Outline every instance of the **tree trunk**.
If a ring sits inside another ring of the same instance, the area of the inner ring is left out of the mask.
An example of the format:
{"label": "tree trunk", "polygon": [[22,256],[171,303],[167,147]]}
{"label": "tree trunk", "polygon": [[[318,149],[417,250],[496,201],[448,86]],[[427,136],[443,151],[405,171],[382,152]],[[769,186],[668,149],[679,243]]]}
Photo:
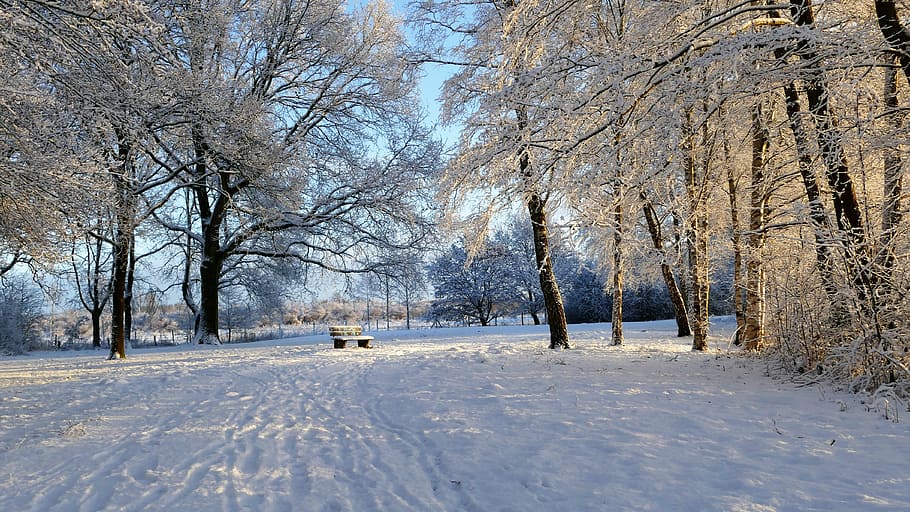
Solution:
{"label": "tree trunk", "polygon": [[[210,150],[200,128],[196,125],[192,130],[194,149],[197,159],[193,173],[197,180],[192,187],[201,227],[200,284],[200,296],[196,330],[194,337],[196,344],[221,344],[219,332],[219,297],[220,283],[226,256],[222,251],[220,235],[223,223],[232,197],[230,192],[235,189],[230,186],[230,172],[212,172],[205,163]],[[210,200],[209,195],[211,189],[205,181],[213,180],[218,184],[214,191],[214,201]]]}
{"label": "tree trunk", "polygon": [[128,300],[127,293],[130,254],[134,237],[135,209],[135,194],[131,185],[134,174],[132,149],[127,135],[117,129],[119,169],[112,175],[116,196],[115,212],[116,224],[113,245],[113,255],[111,323],[111,350],[109,359],[126,358],[125,346],[128,336],[126,332],[125,314]]}
{"label": "tree trunk", "polygon": [[569,338],[566,319],[561,295],[555,275],[553,271],[549,245],[549,238],[545,208],[546,201],[538,193],[532,193],[528,199],[527,203],[533,230],[534,247],[542,295],[543,295],[550,333],[550,349],[569,348]]}
{"label": "tree trunk", "polygon": [[687,221],[690,279],[692,287],[692,312],[693,350],[703,351],[708,349],[709,303],[709,271],[707,229],[706,192],[705,188],[706,182],[704,175],[707,171],[707,163],[704,163],[704,169],[700,170],[694,143],[695,134],[688,127],[691,123],[687,117],[684,147],[684,157],[686,190],[689,201],[689,216]]}
{"label": "tree trunk", "polygon": [[817,266],[822,284],[833,307],[838,300],[837,296],[838,292],[836,283],[833,273],[833,266],[828,218],[822,199],[817,177],[812,168],[813,157],[811,153],[809,139],[802,121],[802,111],[796,85],[792,82],[785,85],[783,89],[786,102],[786,109],[789,125],[794,137],[795,147],[797,155],[797,167],[803,183],[809,208],[809,218],[815,240]]}
{"label": "tree trunk", "polygon": [[222,272],[225,258],[221,251],[220,238],[220,230],[225,208],[224,201],[219,199],[211,211],[208,207],[206,191],[197,189],[197,203],[202,196],[206,202],[204,206],[200,208],[202,229],[202,247],[199,271],[200,277],[200,294],[198,324],[195,335],[196,344],[221,344],[219,330],[220,320],[219,295]]}
{"label": "tree trunk", "polygon": [[678,331],[676,336],[681,337],[691,336],[691,332],[686,303],[684,296],[678,285],[672,268],[667,262],[666,251],[659,220],[653,205],[642,191],[640,196],[643,202],[643,210],[652,242],[661,258],[661,273],[673,307]]}
{"label": "tree trunk", "polygon": [[196,329],[195,340],[197,344],[221,344],[219,332],[219,293],[223,262],[216,249],[212,255],[204,248],[200,268],[200,291],[199,324]]}
{"label": "tree trunk", "polygon": [[623,209],[618,197],[614,212],[614,224],[613,270],[612,339],[612,345],[618,346],[623,344],[623,325],[622,321],[623,299],[623,270],[622,237]]}
{"label": "tree trunk", "polygon": [[734,311],[737,328],[734,334],[733,344],[738,346],[742,343],[741,338],[745,328],[745,304],[746,286],[744,282],[742,236],[740,228],[737,196],[738,192],[737,180],[734,173],[735,167],[731,165],[728,169],[728,189],[731,217],[731,243],[733,251],[733,301]]}
{"label": "tree trunk", "polygon": [[693,299],[692,315],[694,320],[692,324],[693,336],[693,350],[703,351],[708,349],[709,307],[709,274],[707,228],[707,214],[703,211],[696,211],[691,221],[690,234],[690,268]]}
{"label": "tree trunk", "polygon": [[[537,311],[529,311],[529,314],[531,317],[534,325],[540,325],[541,321]],[[533,290],[529,289],[528,294],[529,304],[533,305],[535,303]]]}
{"label": "tree trunk", "polygon": [[896,2],[892,1],[875,0],[875,7],[880,29],[886,42],[889,46],[896,54],[902,69],[909,82],[910,82],[910,32],[902,24],[899,16],[897,12]]}
{"label": "tree trunk", "polygon": [[95,348],[101,348],[101,319],[104,313],[104,309],[97,308],[90,311],[92,326],[92,346]]}
{"label": "tree trunk", "polygon": [[115,243],[114,253],[112,287],[111,351],[109,359],[126,358],[125,345],[125,325],[124,321],[125,309],[125,295],[129,255],[128,237],[124,232],[124,227],[118,227]]}
{"label": "tree trunk", "polygon": [[752,119],[752,148],[748,251],[749,256],[746,267],[746,303],[745,326],[743,333],[743,340],[747,350],[758,350],[765,338],[765,273],[763,261],[763,255],[765,243],[765,225],[768,207],[767,180],[765,172],[769,142],[766,113],[760,100],[753,106]]}
{"label": "tree trunk", "polygon": [[385,287],[386,311],[386,331],[390,330],[390,285],[389,276],[386,276]]}
{"label": "tree trunk", "polygon": [[131,346],[132,342],[133,326],[133,312],[132,307],[133,291],[135,279],[135,236],[131,232],[130,249],[128,259],[128,264],[125,291],[124,292],[124,332],[125,344]]}
{"label": "tree trunk", "polygon": [[[565,348],[570,348],[568,331],[563,302],[557,281],[552,266],[546,209],[546,199],[539,190],[539,185],[533,181],[529,154],[525,148],[519,156],[519,169],[521,177],[525,182],[527,194],[526,199],[532,228],[534,249],[541,290],[544,301],[550,333],[550,349]],[[519,108],[516,112],[519,122],[519,128],[524,129],[527,125],[527,116],[524,110]]]}
{"label": "tree trunk", "polygon": [[[900,199],[902,192],[902,160],[899,146],[885,148],[884,161],[884,186],[882,220],[882,233],[880,241],[881,248],[878,252],[877,266],[881,268],[880,273],[888,288],[892,288],[891,277],[894,260],[893,236],[902,218]],[[875,4],[879,25],[886,42],[896,54],[894,58],[903,70],[909,84],[910,82],[910,32],[901,23],[895,2],[876,0]],[[885,66],[884,98],[886,110],[884,116],[891,128],[897,131],[902,128],[903,114],[899,111],[898,88],[895,68]]]}
{"label": "tree trunk", "polygon": [[[673,212],[674,236],[674,246],[677,252],[677,259],[680,263],[680,268],[687,271],[681,271],[678,277],[678,287],[683,300],[687,314],[691,309],[691,288],[689,266],[689,254],[683,242],[683,223],[678,212]],[[687,316],[687,322],[692,325]]]}
{"label": "tree trunk", "polygon": [[[872,290],[872,280],[869,267],[865,233],[862,218],[862,212],[850,174],[834,116],[830,112],[828,86],[824,71],[818,68],[819,59],[811,47],[811,42],[801,41],[797,52],[804,61],[813,63],[815,68],[808,68],[804,78],[808,107],[816,126],[816,138],[826,170],[827,181],[831,189],[837,227],[845,236],[841,245],[845,248],[847,270],[853,279],[854,289],[860,299],[870,297]],[[801,27],[813,27],[815,22],[811,0],[791,0],[791,13],[796,24]]]}
{"label": "tree trunk", "polygon": [[[102,281],[103,270],[102,265],[104,242],[102,236],[88,235],[94,237],[94,244],[86,242],[87,262],[86,275],[84,287],[80,277],[81,271],[76,262],[75,253],[76,244],[74,240],[72,262],[75,282],[79,299],[83,307],[90,315],[92,326],[92,346],[100,349],[102,340],[101,331],[101,319],[105,311],[107,302],[111,295],[111,280]],[[95,228],[100,228],[100,220]]]}
{"label": "tree trunk", "polygon": [[411,310],[410,301],[407,297],[405,301],[406,325],[406,329],[409,330],[411,329]]}
{"label": "tree trunk", "polygon": [[[895,146],[884,148],[884,177],[882,219],[882,234],[879,242],[881,247],[879,251],[877,265],[882,269],[881,273],[890,290],[891,275],[895,256],[893,244],[895,232],[902,219],[901,205],[902,183],[902,160],[899,146]],[[891,128],[895,130],[901,129],[903,116],[899,110],[896,70],[887,66],[885,73],[884,97],[886,110],[884,117],[889,123]]]}

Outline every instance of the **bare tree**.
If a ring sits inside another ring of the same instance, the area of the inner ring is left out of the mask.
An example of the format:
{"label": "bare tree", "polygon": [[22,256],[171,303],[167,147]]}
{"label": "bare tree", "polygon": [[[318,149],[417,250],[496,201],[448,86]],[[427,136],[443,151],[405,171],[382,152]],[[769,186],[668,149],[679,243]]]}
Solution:
{"label": "bare tree", "polygon": [[92,327],[92,345],[97,348],[101,347],[101,319],[106,309],[112,293],[110,267],[113,254],[108,245],[102,237],[92,235],[92,232],[100,232],[100,219],[93,228],[82,236],[82,240],[72,240],[71,264],[77,293],[81,305],[90,315]]}
{"label": "bare tree", "polygon": [[392,16],[380,5],[368,5],[350,14],[336,2],[303,2],[284,0],[252,9],[239,2],[219,2],[219,9],[178,7],[183,16],[171,21],[173,53],[186,56],[170,71],[189,87],[181,122],[155,136],[162,147],[157,164],[182,174],[180,187],[190,191],[192,203],[180,220],[172,215],[158,216],[165,226],[185,234],[199,256],[198,324],[195,337],[199,343],[219,343],[218,295],[228,270],[250,266],[262,259],[291,259],[341,272],[368,271],[374,248],[415,246],[425,235],[426,218],[414,207],[439,159],[434,145],[416,121],[411,102],[413,69],[402,56],[403,40]]}

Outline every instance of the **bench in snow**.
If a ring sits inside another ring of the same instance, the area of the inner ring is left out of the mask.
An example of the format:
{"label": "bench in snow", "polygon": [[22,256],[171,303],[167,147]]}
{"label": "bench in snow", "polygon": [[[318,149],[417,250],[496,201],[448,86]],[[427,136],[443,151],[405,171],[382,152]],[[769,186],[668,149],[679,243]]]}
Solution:
{"label": "bench in snow", "polygon": [[332,338],[334,342],[334,349],[345,348],[347,341],[356,341],[359,348],[372,348],[369,343],[375,338],[372,336],[366,336],[362,335],[362,326],[329,326],[329,334]]}

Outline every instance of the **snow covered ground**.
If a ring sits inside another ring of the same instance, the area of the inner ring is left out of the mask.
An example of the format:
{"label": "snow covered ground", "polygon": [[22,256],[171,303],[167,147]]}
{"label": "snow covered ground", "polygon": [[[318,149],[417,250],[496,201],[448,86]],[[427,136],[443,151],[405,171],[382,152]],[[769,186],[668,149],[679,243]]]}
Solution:
{"label": "snow covered ground", "polygon": [[854,396],[768,377],[764,361],[726,354],[727,338],[716,339],[721,352],[692,353],[689,339],[675,339],[671,323],[626,324],[627,346],[609,347],[609,325],[572,326],[574,350],[547,351],[545,327],[500,327],[378,332],[375,349],[332,349],[327,336],[219,347],[179,347],[131,352],[125,361],[106,361],[103,353],[44,353],[0,360],[0,511],[517,511],[659,511],[910,510],[910,413],[893,423]]}

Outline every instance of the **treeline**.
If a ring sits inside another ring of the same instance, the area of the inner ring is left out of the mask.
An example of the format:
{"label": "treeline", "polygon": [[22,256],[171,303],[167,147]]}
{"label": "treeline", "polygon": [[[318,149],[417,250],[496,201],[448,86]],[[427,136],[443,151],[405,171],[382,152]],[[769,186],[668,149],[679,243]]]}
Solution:
{"label": "treeline", "polygon": [[[542,304],[553,348],[567,347],[573,277],[559,270],[559,243],[566,243],[578,257],[574,268],[591,268],[608,281],[614,343],[623,343],[622,320],[634,306],[630,290],[663,285],[681,335],[691,335],[693,350],[707,350],[711,309],[730,297],[741,347],[776,355],[785,369],[838,379],[853,388],[905,395],[910,391],[910,234],[903,183],[910,132],[905,119],[910,81],[910,37],[901,4],[891,1],[681,2],[414,1],[402,18],[380,3],[215,0],[203,6],[171,1],[53,3],[17,0],[0,3],[0,76],[5,94],[0,97],[0,275],[27,266],[40,276],[65,269],[94,325],[109,314],[115,357],[131,331],[132,301],[142,279],[179,294],[192,316],[195,342],[219,343],[223,301],[269,310],[317,269],[373,280],[353,290],[381,290],[385,305],[399,292],[409,320],[424,263],[433,260],[437,294],[459,278],[457,261],[483,266],[497,257],[496,225],[520,203],[534,261],[517,286],[540,294],[505,301],[534,318],[523,302]],[[457,147],[445,155],[417,110],[416,79],[424,63],[436,63],[452,72],[443,89],[442,121],[461,129]],[[439,319],[488,321],[498,314],[487,299],[446,305],[443,291],[434,310]],[[451,249],[436,239],[437,221],[463,237]],[[594,311],[602,311],[596,286],[580,286]]]}
{"label": "treeline", "polygon": [[[444,114],[464,126],[457,154],[441,179],[454,224],[464,225],[472,240],[485,237],[501,212],[522,201],[533,229],[539,279],[550,321],[561,315],[561,284],[553,275],[554,255],[547,236],[557,230],[588,249],[610,273],[614,343],[621,344],[627,278],[643,265],[658,271],[669,291],[681,333],[691,331],[695,351],[708,349],[709,319],[718,269],[730,268],[738,327],[736,342],[747,349],[776,354],[784,368],[846,382],[853,388],[905,395],[910,391],[910,327],[908,231],[904,182],[909,136],[906,115],[910,78],[910,36],[902,3],[890,1],[787,2],[556,2],[541,0],[470,2],[440,0],[415,4],[425,39],[443,41],[428,58],[458,65],[445,87]],[[567,332],[551,327],[551,346],[567,346]]]}
{"label": "treeline", "polygon": [[[528,225],[515,217],[507,226],[498,230],[473,253],[464,240],[452,244],[427,266],[427,278],[432,285],[434,297],[427,314],[434,324],[447,323],[489,325],[504,317],[526,317],[530,323],[539,324],[546,321],[544,301],[540,289],[532,235]],[[566,322],[573,323],[608,322],[613,320],[614,294],[610,286],[610,269],[601,262],[572,247],[569,240],[551,240],[554,273],[560,286]],[[623,293],[623,321],[643,321],[675,318],[675,310],[665,284],[653,270],[642,267],[645,272],[629,277],[630,285]],[[733,315],[733,289],[729,268],[723,268],[713,274],[717,277],[712,284],[712,294],[715,298],[711,305],[710,315]]]}

